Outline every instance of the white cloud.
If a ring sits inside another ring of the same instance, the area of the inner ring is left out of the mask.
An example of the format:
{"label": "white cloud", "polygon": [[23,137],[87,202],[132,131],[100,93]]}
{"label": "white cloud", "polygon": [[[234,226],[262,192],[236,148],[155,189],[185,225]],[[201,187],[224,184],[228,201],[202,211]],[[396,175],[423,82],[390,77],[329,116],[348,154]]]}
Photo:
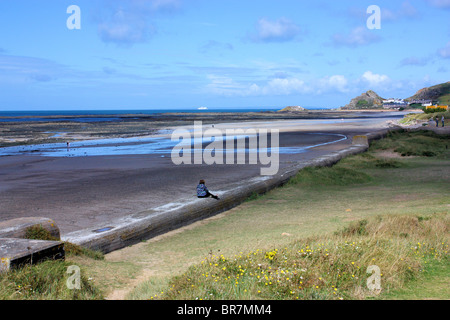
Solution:
{"label": "white cloud", "polygon": [[109,3],[103,7],[111,9],[109,10],[103,10],[103,15],[98,18],[98,33],[102,41],[115,43],[121,45],[130,45],[147,41],[156,33],[156,29],[151,20],[152,16],[158,13],[173,12],[179,9],[181,5],[181,0],[118,0],[113,2],[113,6]]}
{"label": "white cloud", "polygon": [[207,86],[207,91],[214,94],[225,96],[255,96],[278,95],[287,95],[310,92],[310,89],[303,80],[294,77],[288,78],[274,78],[263,84],[258,85],[258,84],[249,82],[247,83],[240,83],[233,80],[232,78],[228,77],[213,75],[208,75],[207,78],[211,81]]}
{"label": "white cloud", "polygon": [[289,77],[285,76],[273,78],[265,82],[257,84],[253,82],[242,83],[234,81],[232,78],[228,77],[213,75],[208,75],[210,82],[207,86],[207,92],[225,96],[286,96],[298,94],[304,94],[319,95],[325,93],[335,92],[340,93],[346,93],[350,91],[349,86],[349,82],[345,76],[341,75],[333,75],[307,81],[296,77]]}
{"label": "white cloud", "polygon": [[304,81],[297,78],[276,78],[271,80],[270,80],[266,86],[262,88],[262,93],[266,95],[268,94],[277,95],[288,95],[298,93],[304,93],[310,90],[309,89]]}
{"label": "white cloud", "polygon": [[318,93],[329,91],[337,91],[343,93],[350,91],[349,90],[348,85],[348,81],[345,76],[341,75],[331,75],[333,76],[328,76],[323,78],[319,80],[319,84]]}
{"label": "white cloud", "polygon": [[353,47],[370,44],[376,42],[380,40],[380,37],[373,32],[374,31],[369,31],[366,27],[357,27],[352,30],[349,34],[342,34],[338,33],[333,35],[332,39],[334,44],[338,46],[346,46]]}
{"label": "white cloud", "polygon": [[270,42],[279,42],[290,41],[296,38],[301,32],[301,28],[293,22],[285,18],[281,18],[275,21],[271,21],[263,18],[258,21],[257,26],[257,33],[251,38],[255,41]]}
{"label": "white cloud", "polygon": [[361,80],[368,84],[372,89],[372,87],[374,88],[386,85],[390,82],[390,78],[386,75],[375,74],[370,71],[367,71],[362,75]]}
{"label": "white cloud", "polygon": [[148,41],[149,36],[155,32],[152,26],[139,14],[119,8],[111,17],[106,20],[99,23],[98,26],[98,33],[103,42],[110,42],[129,45],[136,43]]}

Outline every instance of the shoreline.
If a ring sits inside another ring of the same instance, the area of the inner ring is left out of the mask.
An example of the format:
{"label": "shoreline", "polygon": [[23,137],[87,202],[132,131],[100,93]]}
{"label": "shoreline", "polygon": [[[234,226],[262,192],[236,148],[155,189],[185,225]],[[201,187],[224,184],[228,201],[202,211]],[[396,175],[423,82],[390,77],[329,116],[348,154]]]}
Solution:
{"label": "shoreline", "polygon": [[[100,116],[108,118],[112,116],[120,120],[110,121],[79,122],[67,120],[59,121],[16,121],[0,122],[2,125],[0,129],[0,148],[19,145],[67,142],[108,138],[143,137],[157,135],[159,131],[169,128],[179,127],[191,124],[195,121],[201,121],[205,124],[213,124],[237,122],[283,121],[294,120],[304,120],[371,119],[378,114],[382,117],[401,117],[409,112],[404,112],[384,110],[331,110],[322,111],[284,112],[266,112],[220,113],[209,112],[145,114],[137,115],[122,115],[112,114]],[[99,118],[99,115],[72,115],[63,118],[77,119],[89,117]],[[53,115],[54,120],[61,116]]]}
{"label": "shoreline", "polygon": [[[113,221],[121,221],[128,225],[139,225],[154,213],[161,217],[163,212],[173,211],[182,205],[190,203],[192,209],[196,204],[205,204],[194,199],[192,190],[200,177],[209,181],[210,189],[216,192],[227,194],[230,189],[239,189],[245,181],[254,180],[251,189],[255,187],[266,190],[268,186],[267,179],[258,178],[259,166],[240,165],[228,166],[207,166],[203,165],[174,167],[169,158],[147,155],[108,156],[71,158],[61,158],[33,156],[20,156],[0,157],[0,172],[5,178],[7,184],[0,188],[0,198],[3,204],[0,214],[1,220],[14,219],[19,212],[23,216],[43,216],[52,219],[61,229],[63,238],[82,230],[86,231],[91,235],[83,237],[101,236],[117,248],[148,235],[149,225],[141,233],[125,228],[115,243],[108,236],[108,232],[99,234],[92,231],[112,226]],[[327,123],[317,125],[320,118],[306,126],[301,120],[252,122],[255,126],[280,127],[282,145],[295,147],[300,141],[306,144],[314,137],[307,134],[317,132],[346,135],[348,139],[337,143],[315,147],[307,152],[294,155],[289,155],[280,160],[280,175],[285,174],[290,167],[303,166],[312,161],[328,157],[350,147],[352,136],[386,129],[385,118],[371,120]],[[219,123],[218,128],[250,126],[250,122]],[[223,202],[220,210],[227,210],[236,203],[231,199],[227,202]],[[172,224],[176,227],[190,219],[197,220],[195,215]],[[217,209],[207,207],[203,213],[207,216]],[[240,194],[247,197],[250,189],[247,189]]]}
{"label": "shoreline", "polygon": [[[254,194],[263,194],[285,184],[303,168],[310,167],[331,166],[348,156],[366,152],[369,145],[353,145],[344,149],[326,154],[322,156],[306,162],[296,164],[286,168],[273,177],[258,177],[240,181],[238,185],[230,190],[222,190],[220,203],[212,199],[207,202],[203,199],[190,201],[183,201],[162,206],[146,212],[139,213],[119,219],[105,227],[101,234],[92,228],[73,232],[63,236],[62,240],[105,253],[113,252],[138,243],[142,241],[151,239],[177,229],[214,216],[229,210],[241,204],[249,197]],[[388,132],[396,129],[367,133],[368,142],[384,137]]]}

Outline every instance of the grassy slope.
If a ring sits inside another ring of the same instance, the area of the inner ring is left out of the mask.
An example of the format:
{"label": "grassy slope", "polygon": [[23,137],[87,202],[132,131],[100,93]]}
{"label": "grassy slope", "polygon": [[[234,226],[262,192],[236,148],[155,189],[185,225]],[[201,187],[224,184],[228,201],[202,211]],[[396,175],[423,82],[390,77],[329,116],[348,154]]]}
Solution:
{"label": "grassy slope", "polygon": [[444,95],[439,98],[440,104],[445,105],[450,105],[450,94],[445,94],[447,95]]}
{"label": "grassy slope", "polygon": [[450,269],[449,264],[439,263],[432,261],[425,269],[421,279],[417,279],[406,285],[402,288],[394,290],[382,297],[383,299],[398,300],[412,300],[427,299],[432,300],[449,299],[450,294],[449,290],[450,276]]}
{"label": "grassy slope", "polygon": [[[450,227],[449,215],[439,215],[429,219],[422,219],[411,216],[399,216],[379,217],[358,222],[336,234],[297,240],[285,246],[268,250],[258,250],[227,257],[222,255],[209,257],[200,264],[190,268],[186,273],[173,279],[165,293],[152,298],[175,299],[243,299],[247,300],[266,299],[272,300],[301,299],[359,299],[384,297],[383,293],[406,287],[412,280],[423,282],[426,278],[425,272],[430,261],[439,266],[445,266],[448,274],[448,242],[443,240]],[[374,265],[379,267],[381,279],[381,290],[374,292],[367,289],[367,268]],[[447,298],[450,293],[446,287],[439,298]]]}
{"label": "grassy slope", "polygon": [[[445,82],[447,83],[444,83],[433,86],[423,89],[408,99],[428,99],[439,100],[440,103],[445,105],[449,104],[450,92],[450,82]],[[436,92],[440,93],[436,97]],[[434,94],[430,96],[430,93]],[[424,94],[427,93],[429,94]]]}
{"label": "grassy slope", "polygon": [[[450,109],[449,111],[443,112],[437,112],[428,114],[424,113],[415,113],[406,115],[404,118],[399,121],[402,124],[408,125],[409,124],[413,124],[418,121],[423,123],[424,124],[429,124],[428,122],[430,118],[436,119],[434,118],[438,117],[439,121],[439,126],[441,126],[441,124],[440,120],[443,115],[445,119],[445,126],[448,126],[450,122]],[[435,126],[434,121],[430,125],[434,127]]]}
{"label": "grassy slope", "polygon": [[[140,252],[158,257],[159,270],[163,265],[172,273],[178,273],[188,265],[206,258],[224,256],[227,260],[248,254],[258,252],[263,255],[272,250],[292,246],[292,240],[310,237],[314,235],[325,236],[340,228],[347,226],[349,222],[381,215],[401,215],[429,216],[435,213],[448,212],[448,205],[444,190],[448,190],[448,153],[445,149],[448,139],[429,137],[412,137],[404,138],[396,137],[402,149],[410,145],[409,153],[420,152],[424,143],[428,152],[432,151],[441,156],[431,158],[423,157],[404,160],[383,160],[374,156],[375,149],[370,153],[346,159],[333,168],[326,168],[310,172],[306,170],[300,173],[301,183],[293,183],[243,205],[218,219],[211,220],[194,229],[190,229],[140,248]],[[153,277],[151,281],[140,285],[129,297],[139,299],[152,297],[159,298],[164,291],[168,294],[163,280]],[[171,299],[184,298],[194,298],[200,296],[203,291],[164,296]],[[220,295],[219,298],[243,298],[255,299],[259,296],[253,290],[251,295]],[[394,148],[388,139],[379,143],[378,148]],[[172,285],[179,285],[183,286],[183,281],[177,279]],[[342,182],[342,173],[347,173],[348,180]],[[230,282],[229,293],[234,286]],[[344,298],[353,297],[347,293]],[[350,175],[352,170],[356,170],[354,175]],[[275,298],[269,294],[266,298]],[[175,260],[175,265],[169,265]],[[249,286],[247,292],[251,291]]]}

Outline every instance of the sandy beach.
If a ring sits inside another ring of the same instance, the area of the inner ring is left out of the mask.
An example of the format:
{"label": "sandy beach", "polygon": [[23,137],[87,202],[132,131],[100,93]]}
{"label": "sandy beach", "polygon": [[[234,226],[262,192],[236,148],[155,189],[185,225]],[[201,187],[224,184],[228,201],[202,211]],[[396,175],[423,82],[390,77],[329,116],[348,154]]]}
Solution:
{"label": "sandy beach", "polygon": [[[2,204],[0,211],[0,221],[23,217],[37,216],[50,218],[54,220],[60,229],[62,235],[82,229],[102,227],[119,218],[169,204],[175,201],[188,201],[196,198],[195,189],[199,179],[205,179],[211,191],[219,194],[246,179],[260,175],[260,165],[229,165],[174,165],[168,153],[132,154],[115,154],[88,156],[61,156],[41,155],[35,148],[26,151],[0,156],[0,200]],[[303,119],[259,120],[240,122],[224,122],[215,124],[215,129],[237,128],[278,129],[280,133],[280,148],[296,148],[302,152],[280,153],[279,164],[281,168],[303,161],[307,161],[336,150],[341,150],[351,145],[353,136],[379,130],[388,126],[389,118],[373,116],[369,118],[349,119]],[[170,140],[170,131],[179,126],[169,126],[151,137]],[[189,129],[193,125],[184,123],[183,128]],[[149,136],[143,134],[142,139]],[[209,128],[211,124],[204,125]],[[316,147],[303,149],[312,146]]]}

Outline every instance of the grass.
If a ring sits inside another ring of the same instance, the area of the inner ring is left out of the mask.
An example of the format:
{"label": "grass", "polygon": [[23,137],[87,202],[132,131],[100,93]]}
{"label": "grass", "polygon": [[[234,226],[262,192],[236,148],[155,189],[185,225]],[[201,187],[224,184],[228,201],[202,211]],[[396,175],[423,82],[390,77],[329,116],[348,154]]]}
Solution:
{"label": "grass", "polygon": [[[66,241],[64,243],[65,253],[70,256],[82,256],[91,258],[96,260],[100,260],[104,259],[104,255],[101,252],[82,247]],[[40,225],[36,225],[30,227],[26,229],[25,236],[26,239],[42,240],[55,241],[60,241],[51,235],[49,231],[44,228]]]}
{"label": "grass", "polygon": [[[440,121],[442,116],[444,116],[445,120],[445,124],[448,125],[448,122],[450,118],[450,110],[448,110],[444,112],[438,112],[432,113],[426,114],[428,113],[415,113],[406,115],[400,122],[401,123],[405,124],[412,123],[416,120],[428,121],[432,116],[434,120],[436,116],[437,116],[439,120],[439,126],[441,126],[441,122]],[[434,121],[433,124],[434,126]]]}
{"label": "grass", "polygon": [[436,300],[444,298],[448,300],[449,292],[448,284],[450,283],[450,272],[448,262],[446,264],[434,261],[435,260],[429,260],[425,266],[421,277],[412,281],[400,289],[393,290],[383,296],[383,299],[398,300],[417,300],[419,299]]}
{"label": "grass", "polygon": [[450,94],[446,94],[446,95],[441,96],[439,100],[439,103],[442,105],[450,105]]}
{"label": "grass", "polygon": [[80,279],[81,289],[69,289],[66,284],[70,275],[67,273],[68,267],[74,264],[69,261],[47,261],[37,264],[24,266],[23,268],[5,273],[0,276],[0,288],[1,286],[0,297],[1,300],[94,300],[103,298],[102,293],[86,275],[87,271],[81,268]]}
{"label": "grass", "polygon": [[[373,143],[368,152],[346,158],[331,168],[310,168],[302,171],[291,182],[264,195],[256,195],[238,207],[216,216],[136,245],[105,255],[104,259],[94,259],[84,254],[67,256],[66,263],[79,265],[86,279],[83,283],[92,287],[93,295],[86,286],[86,294],[77,293],[77,299],[110,297],[119,290],[125,290],[120,298],[129,299],[278,299],[388,299],[429,298],[448,299],[450,294],[439,278],[448,273],[448,185],[449,165],[448,136],[439,136],[428,133],[411,133],[403,132]],[[371,292],[366,286],[368,265],[377,265],[381,271],[381,292]],[[0,299],[21,297],[13,279],[2,275],[0,279]],[[66,293],[27,295],[31,299],[63,298],[72,299],[73,290]],[[66,265],[62,264],[55,286],[64,286]],[[393,151],[399,148],[414,150],[415,156],[403,157]],[[426,295],[420,288],[430,286],[434,289]],[[48,288],[39,292],[56,292],[48,282]],[[23,280],[21,288],[29,284]],[[432,151],[428,156],[423,150]]]}
{"label": "grass", "polygon": [[[425,270],[430,261],[426,259],[436,254],[432,260],[439,265],[448,265],[447,247],[448,243],[448,201],[447,197],[449,165],[448,138],[430,133],[412,133],[402,132],[371,144],[370,152],[346,158],[332,168],[310,168],[303,170],[288,185],[257,197],[217,219],[206,220],[196,227],[138,247],[141,254],[157,256],[159,261],[152,271],[163,276],[152,276],[148,282],[143,282],[129,295],[129,299],[249,299],[341,299],[383,298],[417,281],[428,279]],[[380,296],[368,291],[365,282],[368,276],[365,271],[370,263],[375,263],[383,272],[383,288]],[[410,150],[404,153],[416,157],[385,157],[382,152],[397,150]],[[448,290],[442,290],[438,298],[449,299]],[[329,270],[331,256],[336,269]],[[446,225],[446,233],[439,229],[441,225]],[[302,269],[309,270],[308,277],[304,276]],[[417,243],[421,244],[420,250],[416,251]],[[298,256],[301,251],[309,256]],[[375,231],[387,229],[380,234]],[[170,274],[179,274],[174,279]],[[341,231],[333,235],[338,227]],[[163,268],[167,272],[159,273]]]}
{"label": "grass", "polygon": [[[86,275],[90,273],[84,268],[80,270],[80,289],[71,289],[67,286],[67,282],[72,273],[68,273],[69,267],[75,264],[70,260],[74,257],[84,257],[85,259],[100,260],[104,257],[102,253],[84,248],[68,242],[64,243],[66,256],[66,260],[49,260],[33,265],[27,265],[19,269],[15,269],[0,275],[0,300],[96,300],[103,299],[103,294],[99,288],[94,284],[91,277]],[[28,228],[26,231],[26,238],[38,240],[58,240],[50,235],[50,232],[39,225]]]}
{"label": "grass", "polygon": [[389,135],[389,139],[384,139],[376,142],[375,148],[383,150],[387,150],[391,149],[396,152],[401,154],[403,156],[423,156],[430,157],[443,155],[447,153],[450,144],[448,136],[441,136],[436,134],[431,131],[427,131],[423,132],[391,132]]}
{"label": "grass", "polygon": [[[400,288],[413,279],[420,279],[425,269],[426,263],[430,260],[448,268],[448,243],[445,239],[450,227],[450,218],[447,214],[434,216],[430,219],[419,221],[418,217],[404,216],[389,216],[360,221],[333,236],[314,237],[295,241],[284,247],[268,250],[257,250],[229,257],[212,255],[207,257],[199,264],[191,267],[182,275],[172,279],[167,290],[162,294],[150,297],[170,300],[179,299],[226,300],[235,299],[252,300],[263,299],[267,300],[308,299],[363,299],[378,296],[383,290],[388,292],[394,288]],[[373,264],[381,269],[381,291],[374,291],[367,288],[367,268]]]}
{"label": "grass", "polygon": [[366,173],[349,168],[343,167],[325,167],[315,168],[309,167],[304,169],[297,175],[288,182],[292,185],[298,184],[307,187],[336,186],[344,186],[352,184],[366,183],[370,181],[371,177]]}

